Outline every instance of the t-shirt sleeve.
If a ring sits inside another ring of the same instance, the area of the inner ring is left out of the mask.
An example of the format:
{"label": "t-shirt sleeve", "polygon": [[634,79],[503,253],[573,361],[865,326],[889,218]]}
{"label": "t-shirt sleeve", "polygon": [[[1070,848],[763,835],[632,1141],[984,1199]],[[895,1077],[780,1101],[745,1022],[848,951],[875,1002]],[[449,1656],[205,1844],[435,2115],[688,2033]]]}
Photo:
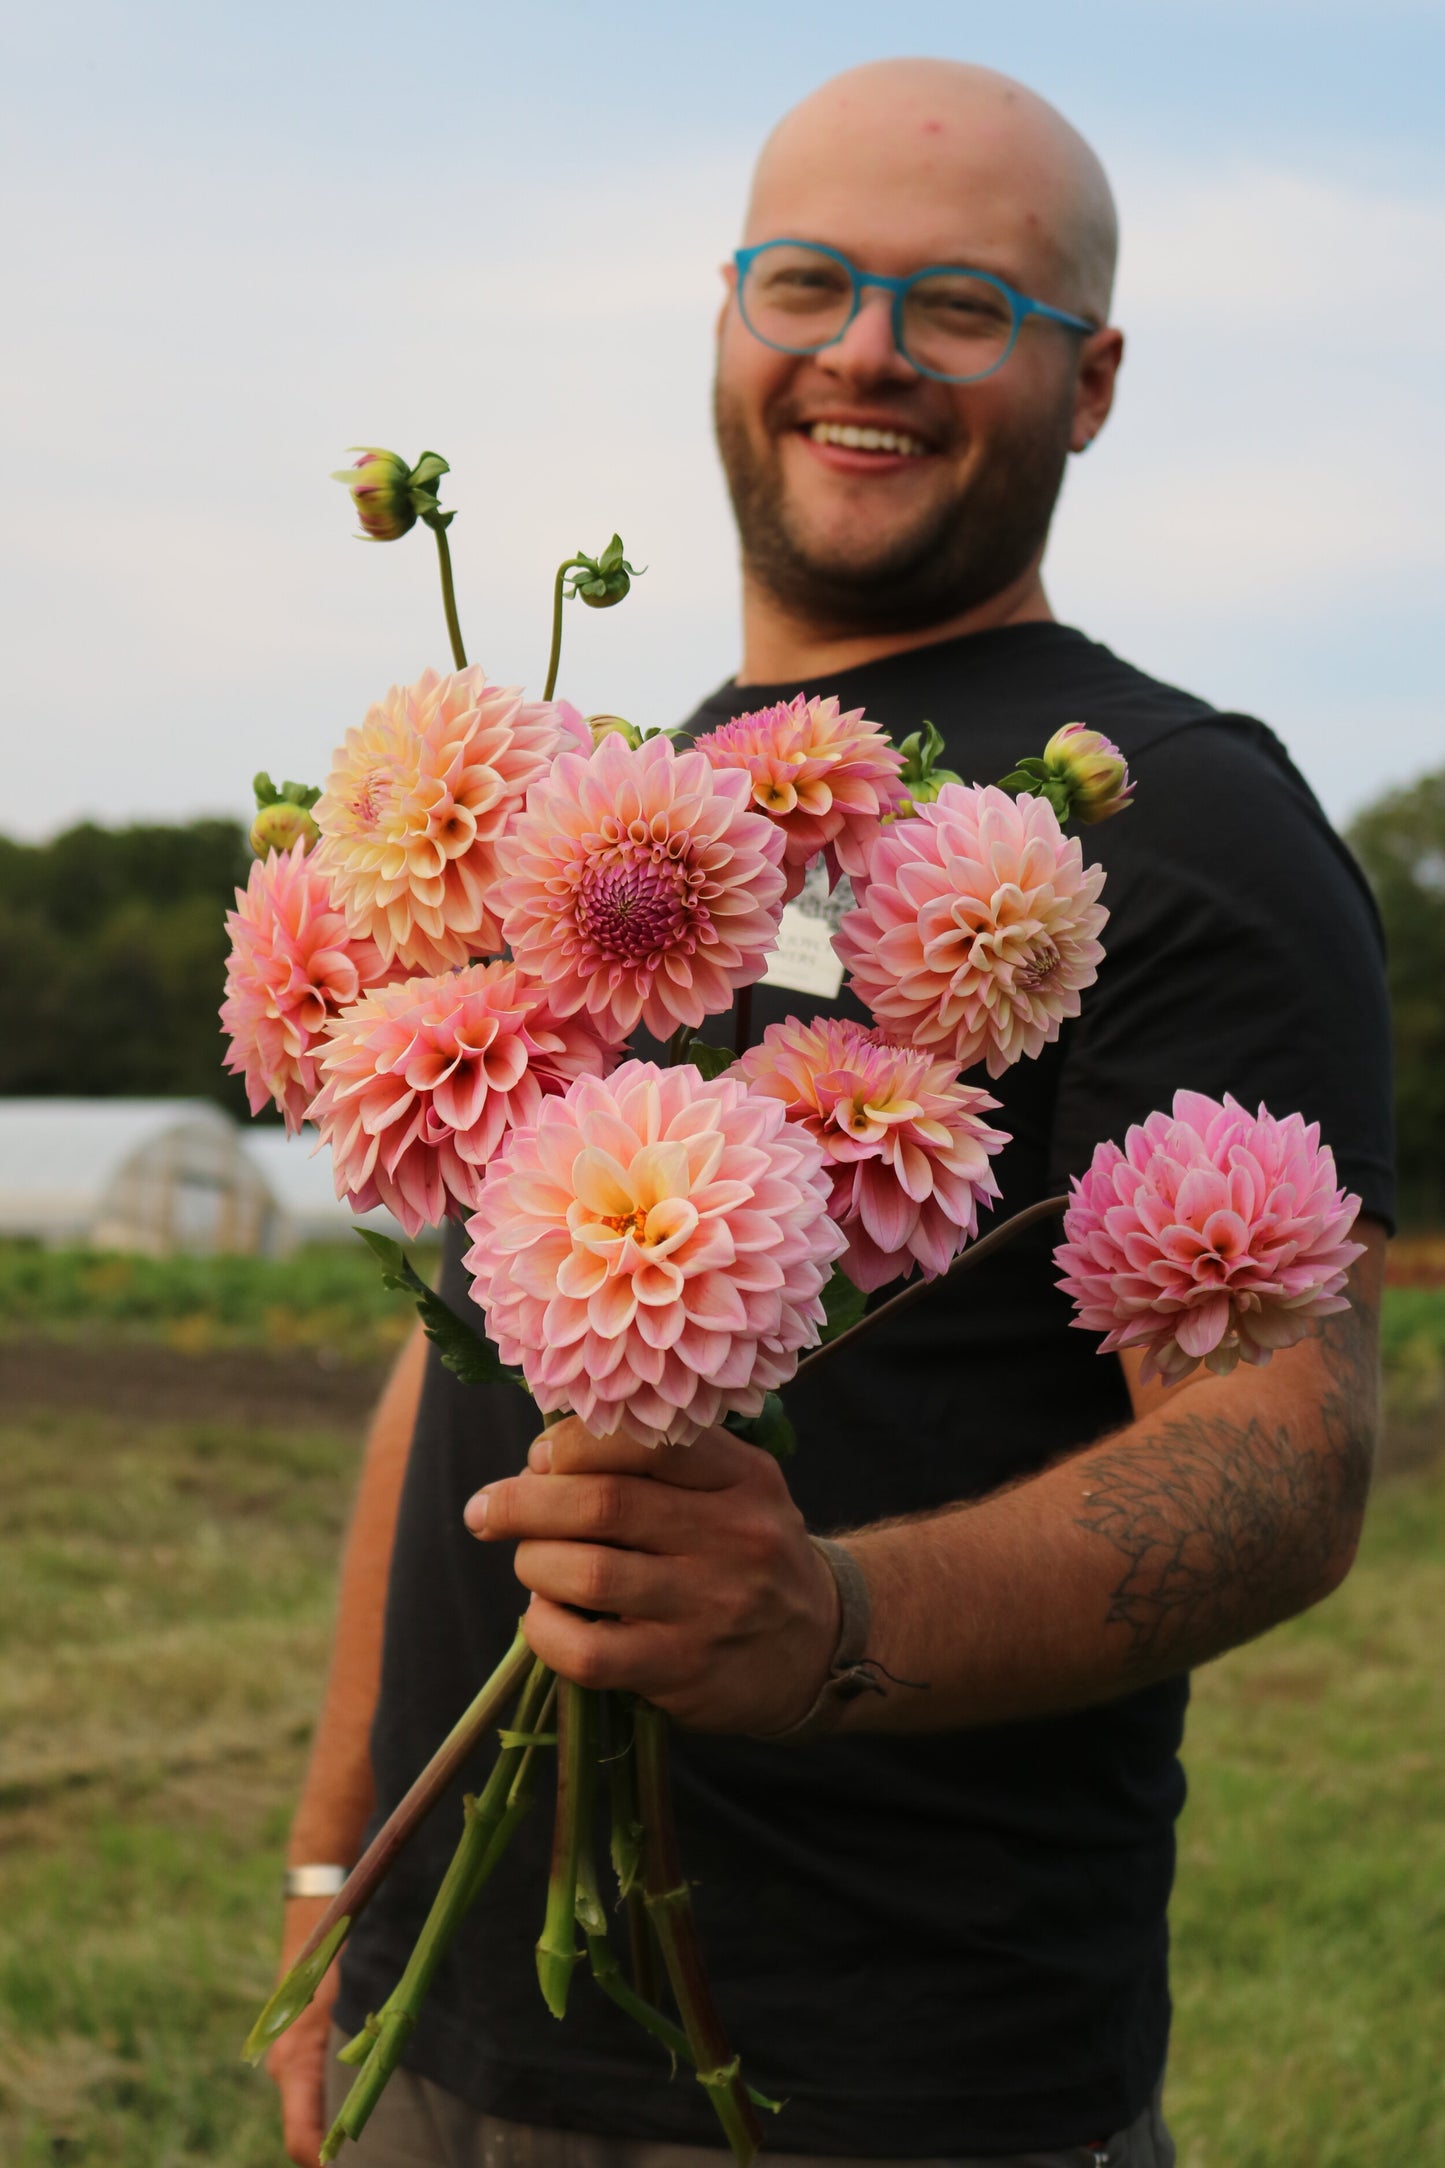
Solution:
{"label": "t-shirt sleeve", "polygon": [[1085,854],[1106,864],[1104,960],[1075,1020],[1065,1028],[1049,1173],[1060,1187],[1086,1167],[1098,1141],[1114,1138],[1186,1088],[1318,1122],[1344,1188],[1360,1195],[1363,1211],[1393,1226],[1394,1194],[1390,1025],[1379,922],[1362,876],[1282,750],[1261,725],[1221,717],[1172,731],[1131,759],[1138,789],[1132,809],[1096,829],[1082,831]]}

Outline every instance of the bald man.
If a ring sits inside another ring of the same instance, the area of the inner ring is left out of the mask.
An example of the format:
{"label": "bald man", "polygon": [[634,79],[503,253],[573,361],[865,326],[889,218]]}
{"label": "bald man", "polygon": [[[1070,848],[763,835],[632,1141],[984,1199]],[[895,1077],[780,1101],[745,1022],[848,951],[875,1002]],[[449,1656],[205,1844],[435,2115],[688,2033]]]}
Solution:
{"label": "bald man", "polygon": [[[562,1423],[527,1454],[535,1420],[513,1389],[465,1388],[410,1349],[377,1420],[348,1551],[333,1679],[290,1851],[298,1868],[347,1861],[438,1743],[526,1614],[530,1642],[564,1676],[643,1693],[672,1714],[681,1845],[721,2005],[753,2079],[787,2102],[767,2142],[807,2158],[1159,2166],[1175,2158],[1159,2109],[1168,2030],[1166,1927],[1188,1669],[1327,1594],[1351,1562],[1374,1436],[1374,1308],[1392,1189],[1387,1036],[1377,927],[1355,869],[1269,731],[1152,680],[1051,616],[1040,567],[1063,469],[1106,422],[1123,348],[1108,320],[1116,222],[1104,172],[1072,128],[1024,87],[977,68],[903,60],[850,71],[790,113],[765,147],[719,323],[715,416],[743,550],[743,652],[737,678],[703,701],[696,729],[806,690],[866,710],[898,735],[931,718],[965,776],[994,779],[1071,718],[1106,729],[1132,761],[1138,800],[1088,844],[1107,869],[1108,958],[1077,1022],[995,1086],[1011,1143],[999,1171],[1010,1209],[1061,1189],[1094,1149],[1186,1086],[1317,1118],[1366,1214],[1350,1309],[1268,1366],[1163,1389],[1069,1330],[1043,1231],[788,1394],[802,1449],[789,1472],[718,1431],[685,1451],[648,1455]],[[355,2152],[360,2168],[677,2168],[720,2158],[704,2095],[581,1980],[564,2028],[546,2017],[531,1978],[549,1831],[536,1816],[442,1968],[406,2061]],[[351,1937],[334,2016],[351,2033],[394,1984],[456,1838],[457,1799],[436,1813]],[[324,2067],[334,1984],[275,2053],[292,2160],[314,2161],[325,2077],[334,2109],[348,2073]],[[861,1014],[846,994],[771,980],[753,1016]],[[872,1693],[838,1690],[859,1576],[869,1598]],[[844,1597],[808,1532],[844,1532],[854,1597]],[[288,1905],[287,1948],[308,1931],[320,1898]],[[443,1288],[464,1306],[459,1242],[449,1243]]]}

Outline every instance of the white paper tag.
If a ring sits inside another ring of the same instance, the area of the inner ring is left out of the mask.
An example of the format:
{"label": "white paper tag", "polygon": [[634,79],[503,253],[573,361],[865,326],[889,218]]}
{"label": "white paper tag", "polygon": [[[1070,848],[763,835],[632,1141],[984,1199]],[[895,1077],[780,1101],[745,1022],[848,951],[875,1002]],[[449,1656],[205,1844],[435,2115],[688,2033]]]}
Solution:
{"label": "white paper tag", "polygon": [[854,897],[845,875],[830,895],[826,866],[820,857],[808,870],[803,891],[782,912],[778,942],[761,983],[825,1000],[837,999],[845,968],[832,948],[832,937],[846,911],[853,907]]}

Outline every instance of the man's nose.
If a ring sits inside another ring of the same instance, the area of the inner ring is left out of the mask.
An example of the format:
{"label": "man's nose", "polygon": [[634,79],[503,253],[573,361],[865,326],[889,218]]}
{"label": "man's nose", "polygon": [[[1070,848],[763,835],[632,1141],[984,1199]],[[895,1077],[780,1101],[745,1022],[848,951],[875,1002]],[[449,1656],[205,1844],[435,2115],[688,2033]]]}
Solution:
{"label": "man's nose", "polygon": [[919,375],[898,348],[894,336],[891,297],[885,290],[865,289],[860,306],[841,339],[816,355],[817,362],[834,374],[857,381],[915,382]]}

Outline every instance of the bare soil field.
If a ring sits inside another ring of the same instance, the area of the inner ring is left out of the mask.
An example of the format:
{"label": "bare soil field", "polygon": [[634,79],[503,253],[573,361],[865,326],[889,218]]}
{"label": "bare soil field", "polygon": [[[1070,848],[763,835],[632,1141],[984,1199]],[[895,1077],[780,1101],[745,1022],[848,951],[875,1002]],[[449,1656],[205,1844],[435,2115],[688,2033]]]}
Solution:
{"label": "bare soil field", "polygon": [[153,1341],[106,1337],[82,1339],[28,1335],[22,1339],[0,1339],[0,1407],[14,1414],[37,1408],[60,1414],[94,1410],[124,1414],[144,1423],[224,1420],[240,1425],[340,1428],[365,1422],[387,1372],[390,1356],[372,1363],[342,1362],[324,1350],[232,1348],[188,1352]]}

